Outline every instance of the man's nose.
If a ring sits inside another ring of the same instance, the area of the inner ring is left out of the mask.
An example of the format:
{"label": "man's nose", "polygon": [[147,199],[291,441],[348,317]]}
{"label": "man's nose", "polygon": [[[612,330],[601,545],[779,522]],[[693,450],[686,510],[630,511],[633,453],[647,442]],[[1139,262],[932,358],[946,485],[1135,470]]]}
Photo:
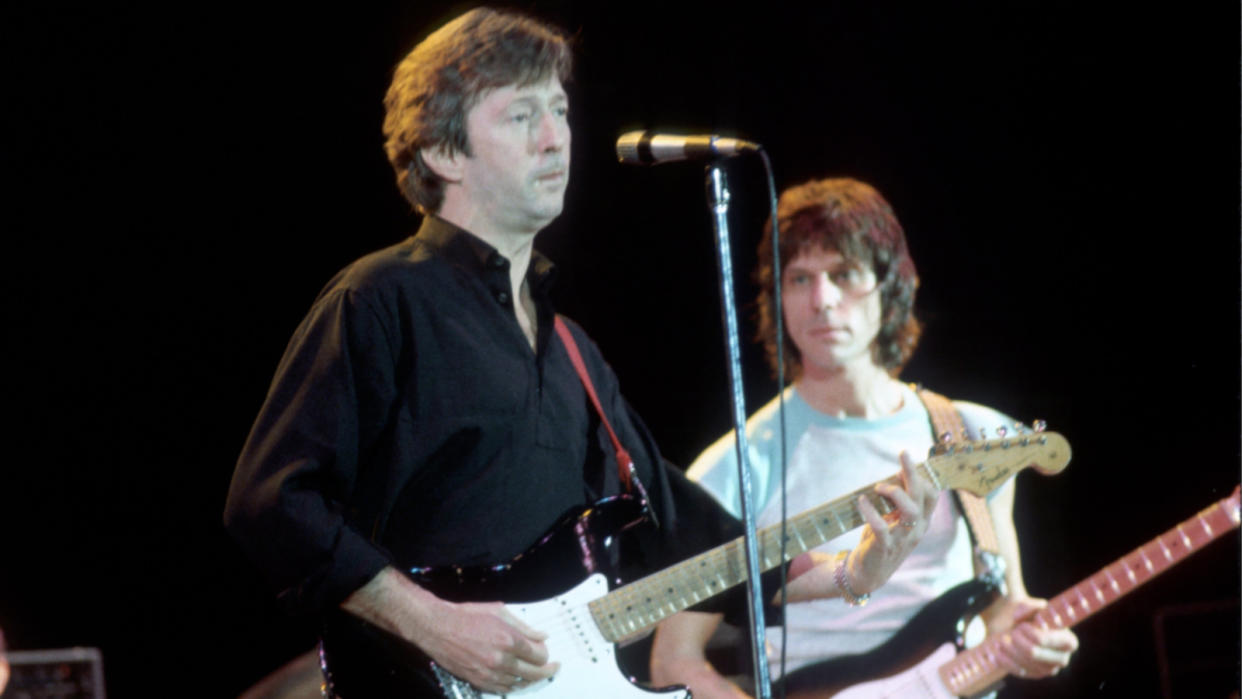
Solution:
{"label": "man's nose", "polygon": [[539,152],[558,151],[564,148],[568,140],[568,126],[562,118],[549,111],[545,111],[539,120],[536,138],[536,146]]}
{"label": "man's nose", "polygon": [[812,292],[812,301],[816,310],[820,311],[837,306],[843,297],[839,288],[832,282],[827,273],[818,273],[814,278]]}

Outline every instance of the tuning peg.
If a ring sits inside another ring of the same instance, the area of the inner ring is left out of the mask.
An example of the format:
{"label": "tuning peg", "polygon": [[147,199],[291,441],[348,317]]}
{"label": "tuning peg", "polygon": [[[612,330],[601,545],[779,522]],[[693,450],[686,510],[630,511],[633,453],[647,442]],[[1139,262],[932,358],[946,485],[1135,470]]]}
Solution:
{"label": "tuning peg", "polygon": [[951,431],[944,431],[940,436],[940,441],[945,444],[952,443],[954,440]]}
{"label": "tuning peg", "polygon": [[996,431],[999,438],[1004,439],[1009,431],[1004,425],[998,426]]}
{"label": "tuning peg", "polygon": [[1016,421],[1014,424],[1014,428],[1019,436],[1024,435],[1027,431],[1027,427],[1020,421]]}
{"label": "tuning peg", "polygon": [[986,441],[987,439],[986,431],[984,428],[980,427],[978,431],[979,435],[979,441]]}

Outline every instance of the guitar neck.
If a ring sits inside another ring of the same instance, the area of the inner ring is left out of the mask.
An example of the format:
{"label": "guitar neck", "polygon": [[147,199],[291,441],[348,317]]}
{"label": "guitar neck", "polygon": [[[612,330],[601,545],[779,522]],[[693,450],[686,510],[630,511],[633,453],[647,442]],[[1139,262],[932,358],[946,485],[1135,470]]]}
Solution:
{"label": "guitar neck", "polygon": [[1222,501],[1206,509],[1106,567],[1049,601],[1048,607],[1036,614],[1036,621],[1047,628],[1068,628],[1084,620],[1151,579],[1164,572],[1201,548],[1239,525],[1237,505],[1230,509]]}
{"label": "guitar neck", "polygon": [[[613,643],[642,633],[669,616],[744,582],[748,576],[744,538],[738,538],[664,570],[624,586],[590,603],[591,613],[604,636]],[[756,531],[760,571],[767,571],[778,565],[864,524],[857,505],[859,496],[867,498],[882,515],[892,511],[892,504],[874,493],[875,483],[796,516],[786,521],[784,559],[781,555],[781,524],[773,525]],[[895,476],[882,483],[899,484],[899,478]]]}
{"label": "guitar neck", "polygon": [[[746,581],[748,568],[744,540],[740,538],[618,589],[590,603],[591,614],[604,637],[613,643],[641,634],[665,618]],[[937,489],[960,488],[985,496],[1023,468],[1031,465],[1044,474],[1057,473],[1065,467],[1071,457],[1068,442],[1057,433],[1039,432],[1032,435],[1020,434],[1013,438],[956,442],[936,445],[926,461],[916,467]],[[892,504],[875,493],[875,483],[793,517],[784,524],[784,554],[782,558],[782,527],[779,523],[756,532],[757,556],[763,572],[864,524],[856,503],[865,496],[882,515],[892,511]],[[900,484],[900,474],[879,483]]]}
{"label": "guitar neck", "polygon": [[[1239,496],[1237,490],[1231,497],[1216,503],[1093,574],[1049,601],[1046,607],[1034,615],[1032,622],[1043,628],[1069,628],[1081,622],[1178,563],[1221,536],[1239,526]],[[969,696],[985,690],[1006,675],[991,662],[997,640],[990,638],[978,646],[962,653],[941,668],[940,675],[955,696]]]}

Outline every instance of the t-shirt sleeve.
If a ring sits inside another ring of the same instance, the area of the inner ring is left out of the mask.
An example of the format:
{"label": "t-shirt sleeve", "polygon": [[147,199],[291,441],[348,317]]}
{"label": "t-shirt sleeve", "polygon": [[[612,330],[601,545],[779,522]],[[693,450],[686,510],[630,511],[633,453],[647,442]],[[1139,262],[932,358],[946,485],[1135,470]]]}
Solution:
{"label": "t-shirt sleeve", "polygon": [[738,481],[736,449],[733,433],[730,432],[702,452],[686,471],[687,477],[698,484],[718,501],[723,508],[736,518],[741,518],[740,489]]}

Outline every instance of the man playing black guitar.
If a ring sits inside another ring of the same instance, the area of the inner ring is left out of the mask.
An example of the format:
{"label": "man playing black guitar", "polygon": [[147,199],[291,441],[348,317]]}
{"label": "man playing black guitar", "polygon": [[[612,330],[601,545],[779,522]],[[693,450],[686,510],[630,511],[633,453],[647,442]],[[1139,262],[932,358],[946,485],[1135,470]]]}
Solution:
{"label": "man playing black guitar", "polygon": [[[844,494],[896,468],[901,452],[923,453],[937,441],[922,395],[895,378],[915,348],[920,328],[912,312],[918,277],[902,229],[888,203],[871,186],[848,178],[812,181],[783,192],[778,209],[786,356],[777,358],[774,327],[777,310],[771,289],[774,253],[770,228],[760,248],[760,335],[773,362],[782,361],[795,383],[785,392],[788,512],[796,513],[809,504]],[[867,526],[837,538],[814,552],[821,563],[811,575],[823,577],[839,599],[804,600],[791,592],[787,615],[786,671],[793,672],[839,656],[862,653],[887,641],[926,604],[979,571],[980,557],[972,555],[971,535],[950,493],[943,493],[926,517],[893,522],[864,511]],[[1044,604],[1028,596],[1024,587],[1012,517],[1014,485],[1011,480],[980,506],[989,512],[1007,594],[986,616],[989,633],[1005,635],[1000,663],[1014,675],[1035,678],[1054,674],[1067,664],[1078,640],[1068,629],[1046,631],[1021,623]],[[705,645],[721,621],[718,614],[686,611],[665,621],[655,634],[651,674],[657,684],[688,684],[697,699],[746,696],[741,689],[724,679],[706,659]],[[748,423],[756,504],[760,526],[781,521],[780,427],[776,399],[757,412]],[[728,435],[703,453],[688,473],[735,513],[740,511],[733,440]],[[1014,424],[1001,414],[973,403],[952,403],[970,434]],[[775,627],[767,635],[774,678],[779,674],[781,630]],[[917,696],[903,691],[892,696]]]}
{"label": "man playing black guitar", "polygon": [[[320,615],[334,628],[348,628],[350,618],[425,654],[435,666],[434,685],[450,681],[501,695],[555,676],[559,658],[544,643],[548,629],[518,619],[495,593],[454,595],[418,585],[401,570],[434,568],[451,578],[460,566],[499,566],[527,550],[566,513],[625,492],[646,501],[657,527],[635,530],[636,546],[616,553],[621,565],[658,569],[740,535],[740,527],[716,502],[663,462],[651,436],[618,391],[618,382],[589,338],[572,322],[561,337],[548,293],[552,264],[532,248],[536,234],[560,214],[569,171],[571,138],[565,89],[572,57],[563,35],[543,24],[515,14],[478,8],[432,32],[398,65],[385,101],[385,147],[402,193],[424,216],[417,235],[352,263],[327,284],[290,342],[235,470],[224,522],[293,612]],[[904,487],[883,490],[896,508],[890,517],[920,523],[937,493],[908,463]],[[332,676],[333,659],[348,655],[352,643],[323,638],[331,684],[347,699],[384,695],[423,696],[416,691],[376,688],[368,678]],[[790,596],[813,597],[834,593],[830,569],[791,580]],[[599,397],[598,413],[570,359],[566,336],[581,350],[585,372]],[[746,608],[736,594],[708,601],[713,612]],[[602,562],[591,559],[577,570],[548,571],[569,577],[562,589]],[[608,422],[633,461],[632,474],[610,440]],[[796,571],[815,569],[809,558],[796,562]],[[355,660],[369,660],[370,649],[355,653]]]}

